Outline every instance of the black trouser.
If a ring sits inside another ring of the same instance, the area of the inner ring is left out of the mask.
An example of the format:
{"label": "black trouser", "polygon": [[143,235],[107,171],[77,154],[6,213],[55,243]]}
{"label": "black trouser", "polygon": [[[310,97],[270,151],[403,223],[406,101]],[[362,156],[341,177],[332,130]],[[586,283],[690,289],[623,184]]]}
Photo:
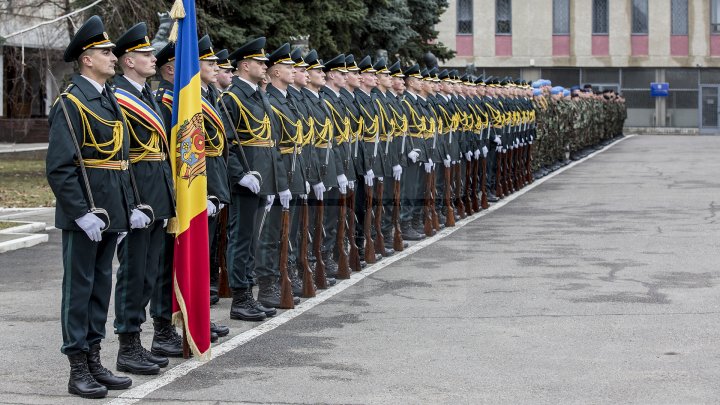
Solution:
{"label": "black trouser", "polygon": [[401,183],[401,222],[412,221],[413,212],[419,203],[422,208],[422,196],[417,194],[425,187],[420,184],[421,172],[425,170],[421,163],[411,163],[409,166],[404,168]]}
{"label": "black trouser", "polygon": [[158,272],[158,276],[152,294],[150,302],[150,314],[152,318],[160,318],[169,321],[172,319],[172,300],[173,278],[174,245],[175,241],[175,235],[165,232],[162,242],[162,254],[160,258],[160,267],[162,271]]}
{"label": "black trouser", "polygon": [[115,291],[115,318],[114,325],[116,333],[132,333],[141,331],[141,326],[146,317],[145,309],[149,302],[161,269],[161,257],[163,253],[163,240],[165,232],[162,219],[158,219],[146,228],[131,230],[119,244],[117,252],[120,265],[116,275],[117,280]]}
{"label": "black trouser", "polygon": [[254,276],[258,278],[279,277],[279,249],[281,233],[282,209],[278,198],[276,198],[268,213],[263,214],[264,207],[257,213],[260,218],[265,214],[265,219],[262,224],[262,228],[258,230],[259,236],[256,245],[254,267]]}
{"label": "black trouser", "polygon": [[229,276],[229,286],[233,289],[244,289],[252,286],[252,274],[254,266],[254,253],[255,239],[257,234],[256,227],[256,216],[263,208],[266,202],[266,198],[255,194],[249,191],[233,191],[229,215],[229,228],[227,255],[227,264]]}
{"label": "black trouser", "polygon": [[112,287],[112,263],[116,247],[118,233],[103,233],[101,242],[92,242],[83,231],[72,231],[62,230],[62,239],[63,265],[64,270],[62,288],[61,312],[60,316],[63,338],[62,353],[70,355],[89,351],[90,346],[100,342],[105,336],[105,326]]}
{"label": "black trouser", "polygon": [[339,217],[339,203],[340,193],[339,188],[333,187],[332,189],[324,193],[324,213],[323,224],[325,231],[321,250],[324,254],[328,252],[334,252],[337,241],[337,232]]}

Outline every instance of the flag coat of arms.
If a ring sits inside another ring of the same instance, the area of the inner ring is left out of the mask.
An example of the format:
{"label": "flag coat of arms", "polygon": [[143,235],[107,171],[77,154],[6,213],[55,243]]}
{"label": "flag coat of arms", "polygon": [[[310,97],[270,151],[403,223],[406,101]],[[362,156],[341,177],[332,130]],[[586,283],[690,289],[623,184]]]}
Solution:
{"label": "flag coat of arms", "polygon": [[175,181],[177,212],[177,228],[174,249],[173,292],[173,322],[183,327],[184,334],[192,352],[199,359],[210,359],[209,260],[207,205],[207,183],[201,95],[201,83],[199,71],[199,55],[194,0],[182,0],[182,8],[177,0],[172,12],[184,9],[184,17],[178,12],[177,42],[175,48],[175,71],[171,142],[173,173]]}

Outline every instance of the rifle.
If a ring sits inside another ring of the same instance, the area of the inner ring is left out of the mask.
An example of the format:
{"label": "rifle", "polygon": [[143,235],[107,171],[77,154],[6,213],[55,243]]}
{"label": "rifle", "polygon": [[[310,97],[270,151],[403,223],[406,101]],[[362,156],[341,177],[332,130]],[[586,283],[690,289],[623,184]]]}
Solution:
{"label": "rifle", "polygon": [[281,227],[281,233],[280,244],[281,242],[279,261],[280,285],[280,309],[294,309],[293,295],[290,278],[289,278],[287,266],[289,245],[289,222],[290,220],[289,209],[283,208],[282,212]]}
{"label": "rifle", "polygon": [[346,221],[346,194],[340,194],[339,201],[339,216],[337,232],[337,244],[336,242],[338,253],[338,268],[336,278],[339,279],[350,279],[350,272],[348,255],[345,249]]}
{"label": "rifle", "polygon": [[218,240],[217,242],[219,275],[218,288],[218,294],[220,298],[230,298],[232,295],[229,287],[227,267],[227,258],[226,253],[228,237],[227,228],[227,224],[229,216],[229,207],[225,206],[220,212],[219,216],[217,236]]}
{"label": "rifle", "polygon": [[439,218],[437,211],[435,207],[435,199],[437,198],[436,193],[436,182],[435,173],[433,172],[431,176],[431,208],[432,226],[436,231],[440,231],[440,227]]}
{"label": "rifle", "polygon": [[487,159],[484,155],[480,158],[482,159],[481,165],[482,163],[481,172],[480,184],[481,194],[481,200],[480,204],[483,209],[488,209],[489,207],[487,196],[487,184],[486,186],[487,178]]}
{"label": "rifle", "polygon": [[465,184],[463,188],[462,186],[462,191],[464,191],[464,196],[461,195],[460,198],[465,208],[467,216],[473,215],[474,213],[471,202],[471,195],[470,197],[472,180],[471,174],[472,166],[472,158],[470,162],[466,161],[465,166]]}
{"label": "rifle", "polygon": [[303,272],[303,292],[302,294],[304,298],[313,298],[316,294],[313,282],[313,276],[309,264],[307,253],[309,234],[309,210],[307,197],[304,196],[302,205],[300,221],[300,236],[301,236],[298,249],[298,263],[301,267]]}
{"label": "rifle", "polygon": [[325,264],[322,258],[321,248],[323,237],[323,228],[324,206],[323,200],[317,200],[316,214],[315,219],[315,226],[313,238],[313,252],[316,258],[315,275],[315,283],[318,289],[328,289],[325,271]]}
{"label": "rifle", "polygon": [[472,163],[471,173],[472,175],[472,185],[467,187],[471,190],[471,198],[472,208],[474,212],[480,212],[480,205],[478,199],[478,180],[479,158],[473,160]]}
{"label": "rifle", "polygon": [[374,241],[374,247],[376,252],[381,252],[385,257],[385,245],[384,236],[382,233],[382,216],[383,210],[382,199],[384,188],[384,181],[376,181],[377,193],[377,203],[375,208],[374,219],[374,226],[376,233],[376,237]]}
{"label": "rifle", "polygon": [[496,151],[496,193],[497,197],[502,198],[504,197],[502,183],[502,168],[504,163],[503,158],[502,148],[500,146],[500,149]]}
{"label": "rifle", "polygon": [[404,250],[404,240],[403,242],[400,226],[400,182],[395,180],[394,184],[394,188],[393,192],[394,196],[393,223],[394,230],[393,241],[393,246],[394,250],[399,252]]}
{"label": "rifle", "polygon": [[365,213],[363,230],[365,239],[365,259],[366,263],[371,264],[376,263],[375,248],[371,234],[372,224],[372,216],[373,187],[365,184],[366,199],[365,202]]}
{"label": "rifle", "polygon": [[527,154],[525,163],[526,167],[526,182],[529,184],[533,182],[532,167],[532,143],[529,143],[527,147]]}
{"label": "rifle", "polygon": [[462,185],[460,175],[462,160],[458,162],[455,168],[452,169],[452,175],[457,195],[455,196],[457,211],[458,209],[458,215],[463,219],[467,217],[465,206],[462,197]]}
{"label": "rifle", "polygon": [[451,195],[451,167],[444,167],[445,190],[444,197],[447,210],[447,214],[445,226],[448,227],[455,227],[455,217]]}
{"label": "rifle", "polygon": [[430,173],[426,173],[425,198],[424,209],[424,232],[427,237],[433,236],[433,223],[432,208],[431,208],[434,204],[433,200],[432,187],[433,187],[432,180],[434,173],[431,171]]}
{"label": "rifle", "polygon": [[355,190],[348,190],[348,194],[346,202],[349,213],[349,219],[347,228],[348,232],[349,252],[349,266],[354,271],[361,271],[362,269],[360,262],[359,251],[355,238],[356,228],[355,203]]}

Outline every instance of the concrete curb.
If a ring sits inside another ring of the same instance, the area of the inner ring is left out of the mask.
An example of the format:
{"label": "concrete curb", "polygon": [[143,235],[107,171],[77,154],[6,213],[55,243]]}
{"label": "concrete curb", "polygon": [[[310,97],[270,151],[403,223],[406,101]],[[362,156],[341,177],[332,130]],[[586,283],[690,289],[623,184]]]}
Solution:
{"label": "concrete curb", "polygon": [[48,234],[11,234],[15,235],[19,238],[0,243],[0,253],[11,251],[23,248],[30,247],[46,242],[50,239]]}

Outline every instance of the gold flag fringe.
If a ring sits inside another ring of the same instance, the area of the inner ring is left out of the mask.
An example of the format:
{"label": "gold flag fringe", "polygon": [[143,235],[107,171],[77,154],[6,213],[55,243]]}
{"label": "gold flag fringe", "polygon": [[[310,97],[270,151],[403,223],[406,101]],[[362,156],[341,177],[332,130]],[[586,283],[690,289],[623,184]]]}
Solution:
{"label": "gold flag fringe", "polygon": [[169,34],[169,41],[175,43],[177,42],[178,32],[178,20],[184,18],[186,14],[182,0],[175,0],[170,12],[171,18],[175,19]]}

